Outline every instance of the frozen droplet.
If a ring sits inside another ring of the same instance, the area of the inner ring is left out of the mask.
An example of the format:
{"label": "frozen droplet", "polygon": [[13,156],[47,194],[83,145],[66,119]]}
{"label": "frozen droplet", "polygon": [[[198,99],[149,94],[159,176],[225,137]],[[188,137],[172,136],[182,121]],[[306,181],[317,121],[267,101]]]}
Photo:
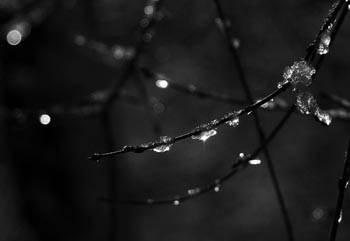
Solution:
{"label": "frozen droplet", "polygon": [[330,125],[332,121],[332,117],[331,116],[328,112],[320,109],[318,109],[315,114],[319,121],[327,125]]}
{"label": "frozen droplet", "polygon": [[[169,151],[171,146],[172,146],[172,143],[173,139],[171,137],[164,136],[160,137],[160,139],[161,144],[162,143],[166,143],[163,145],[158,146],[154,148],[153,147],[153,151],[157,152],[161,153],[159,152],[164,152]],[[170,144],[167,144],[168,143]]]}
{"label": "frozen droplet", "polygon": [[48,125],[51,121],[51,117],[47,114],[42,114],[41,116],[40,114],[39,120],[42,125]]}
{"label": "frozen droplet", "polygon": [[302,92],[297,95],[297,107],[300,113],[307,115],[311,114],[315,114],[318,110],[319,108],[316,100],[313,95],[309,92]]}
{"label": "frozen droplet", "polygon": [[233,127],[237,127],[239,124],[240,119],[239,118],[239,112],[232,112],[234,113],[230,113],[226,116],[224,117],[230,118],[230,120],[226,122],[229,125]]}
{"label": "frozen droplet", "polygon": [[200,193],[201,189],[198,187],[196,188],[190,189],[186,192],[190,195],[195,195],[199,193]]}
{"label": "frozen droplet", "polygon": [[163,88],[163,89],[168,87],[169,84],[167,80],[163,79],[158,79],[155,84],[157,84],[155,85],[159,88]]}
{"label": "frozen droplet", "polygon": [[204,142],[210,138],[211,137],[217,134],[217,131],[215,129],[211,129],[213,130],[203,131],[197,135],[194,135],[190,138],[195,139],[197,139],[202,141]]}
{"label": "frozen droplet", "polygon": [[327,30],[321,35],[319,44],[317,49],[317,53],[320,55],[323,55],[328,53],[329,51],[329,46],[331,41],[330,30]]}
{"label": "frozen droplet", "polygon": [[178,200],[174,200],[173,203],[176,207],[177,206],[180,204],[180,201]]}
{"label": "frozen droplet", "polygon": [[260,165],[261,164],[261,160],[259,159],[252,159],[247,162],[251,165]]}
{"label": "frozen droplet", "polygon": [[339,223],[341,223],[342,219],[342,210],[341,210],[339,215],[338,222]]}
{"label": "frozen droplet", "polygon": [[311,85],[312,83],[312,76],[316,73],[316,69],[309,63],[303,60],[302,61],[294,62],[295,63],[291,66],[286,67],[283,73],[283,77],[284,81],[279,83],[278,84],[278,88],[282,88],[283,85],[289,82],[291,83],[292,87],[294,90],[299,88],[299,86],[303,86],[306,87]]}

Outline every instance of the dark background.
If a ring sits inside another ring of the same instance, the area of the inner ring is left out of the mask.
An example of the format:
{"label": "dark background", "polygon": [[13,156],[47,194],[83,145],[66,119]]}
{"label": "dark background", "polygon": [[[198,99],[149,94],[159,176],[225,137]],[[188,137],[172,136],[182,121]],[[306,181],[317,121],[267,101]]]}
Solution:
{"label": "dark background", "polygon": [[[115,168],[116,191],[121,198],[158,198],[185,192],[188,188],[207,183],[226,173],[239,152],[250,153],[258,144],[252,116],[242,118],[238,128],[220,127],[217,135],[204,143],[192,140],[185,140],[173,146],[170,152],[162,153],[126,154],[97,164],[86,159],[94,152],[107,151],[105,129],[98,118],[67,118],[55,119],[47,126],[41,125],[35,118],[19,125],[0,119],[0,240],[109,240],[111,205],[98,200],[109,195],[109,175],[111,168]],[[94,91],[109,88],[117,82],[124,65],[118,62],[113,66],[107,65],[100,58],[74,43],[74,38],[78,33],[111,46],[118,44],[132,46],[137,36],[136,30],[146,2],[138,0],[63,0],[55,2],[47,18],[33,28],[30,35],[16,47],[6,44],[6,32],[2,31],[0,47],[1,63],[1,104],[11,109],[21,108],[39,110],[57,103],[73,104]],[[218,194],[213,192],[179,205],[147,206],[113,205],[119,221],[113,225],[118,240],[148,241],[165,240],[169,241],[192,240],[286,240],[285,229],[263,156],[263,164],[244,170],[223,186]],[[336,200],[338,179],[341,173],[350,130],[349,121],[336,120],[327,128],[310,118],[294,114],[285,127],[269,146],[294,228],[297,240],[328,240]],[[275,89],[285,67],[303,56],[305,49],[319,29],[331,5],[332,1],[288,0],[233,1],[221,0],[225,11],[231,19],[234,34],[241,40],[240,52],[249,83],[256,98],[262,97]],[[163,2],[167,17],[157,25],[156,34],[140,60],[142,64],[167,75],[175,81],[231,95],[243,99],[244,95],[224,39],[214,22],[216,17],[215,6],[211,0],[179,0]],[[196,98],[169,90],[157,89],[152,82],[146,82],[146,87],[152,97],[164,104],[165,110],[157,115],[165,135],[174,136],[187,132],[200,123],[205,123],[237,108],[230,105]],[[349,99],[350,22],[347,18],[311,89],[316,94],[323,90]],[[158,138],[153,129],[152,114],[142,106],[116,101],[112,122],[117,150],[127,144],[139,144]],[[2,26],[19,12],[25,12],[27,7],[41,2],[32,0],[2,1],[0,5]],[[348,194],[344,201],[343,219],[337,240],[349,240],[350,205]],[[261,111],[262,123],[268,133],[282,116],[282,112]],[[132,80],[127,86],[127,91],[138,95]],[[293,95],[288,92],[281,96],[292,103]],[[327,107],[328,103],[319,99],[320,107]]]}

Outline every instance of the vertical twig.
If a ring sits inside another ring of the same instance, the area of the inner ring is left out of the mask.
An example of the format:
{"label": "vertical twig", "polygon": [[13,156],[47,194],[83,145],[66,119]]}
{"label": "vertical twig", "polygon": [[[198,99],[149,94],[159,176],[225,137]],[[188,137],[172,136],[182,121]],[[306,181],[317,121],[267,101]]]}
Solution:
{"label": "vertical twig", "polygon": [[[102,125],[104,129],[105,135],[104,133],[107,150],[115,146],[115,140],[113,132],[113,127],[111,123],[110,115],[108,111],[104,111],[101,116]],[[116,182],[117,162],[108,162],[107,184],[108,188],[108,196],[114,199],[117,199],[117,186]],[[117,241],[117,210],[117,205],[110,205],[109,214],[109,224],[108,237],[109,241]]]}
{"label": "vertical twig", "polygon": [[[254,100],[244,72],[244,70],[237,50],[233,43],[233,36],[230,28],[227,22],[228,20],[225,15],[219,0],[214,0],[217,10],[218,15],[221,20],[229,50],[232,57],[237,70],[239,79],[242,85],[247,99],[250,104],[254,104]],[[269,172],[275,192],[277,196],[278,201],[282,214],[287,231],[289,241],[293,241],[294,237],[292,225],[290,219],[285,203],[280,187],[273,162],[269,151],[266,145],[263,150],[266,157]],[[259,114],[255,111],[253,111],[253,115],[255,123],[255,126],[259,136],[259,140],[261,144],[265,142],[266,136],[260,121]]]}
{"label": "vertical twig", "polygon": [[350,177],[350,137],[347,151],[346,155],[346,159],[344,164],[344,168],[342,176],[339,181],[338,187],[339,189],[338,199],[337,201],[335,217],[334,218],[332,228],[331,230],[330,241],[335,241],[337,232],[338,226],[342,219],[342,211],[343,201],[345,194],[346,189],[348,185]]}

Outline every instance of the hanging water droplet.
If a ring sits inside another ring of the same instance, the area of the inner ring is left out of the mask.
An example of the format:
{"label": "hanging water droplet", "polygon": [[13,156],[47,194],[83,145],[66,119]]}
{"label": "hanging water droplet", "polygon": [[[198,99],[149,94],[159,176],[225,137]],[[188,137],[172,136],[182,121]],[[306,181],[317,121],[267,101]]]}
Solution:
{"label": "hanging water droplet", "polygon": [[329,51],[329,46],[331,41],[330,30],[327,30],[321,35],[319,44],[317,49],[317,53],[320,55],[323,55],[328,53]]}
{"label": "hanging water droplet", "polygon": [[221,191],[220,190],[220,185],[218,185],[214,187],[214,191],[217,192]]}
{"label": "hanging water droplet", "polygon": [[315,114],[316,112],[319,108],[316,100],[313,95],[309,92],[302,92],[297,95],[297,107],[300,113],[307,115],[311,114]]}
{"label": "hanging water droplet", "polygon": [[299,88],[299,86],[303,86],[306,87],[311,85],[312,83],[312,76],[316,73],[316,69],[309,63],[303,60],[296,62],[291,66],[286,67],[283,73],[283,77],[284,81],[279,83],[278,84],[278,88],[282,88],[283,85],[289,82],[291,83],[292,87],[294,90]]}
{"label": "hanging water droplet", "polygon": [[339,215],[338,222],[339,223],[341,223],[342,219],[342,210],[341,210]]}
{"label": "hanging water droplet", "polygon": [[327,125],[330,125],[332,121],[332,118],[330,114],[327,111],[321,110],[319,107],[315,114],[319,121]]}
{"label": "hanging water droplet", "polygon": [[239,124],[240,119],[239,118],[239,113],[240,112],[236,111],[232,113],[230,113],[224,117],[226,118],[230,118],[230,120],[225,123],[233,127],[237,127]]}
{"label": "hanging water droplet", "polygon": [[[162,143],[166,143],[163,145],[161,145],[154,148],[152,150],[156,152],[164,152],[169,151],[171,146],[173,145],[171,144],[173,140],[171,137],[163,136],[160,137],[160,142]],[[167,144],[168,143],[170,144]]]}
{"label": "hanging water droplet", "polygon": [[190,195],[195,195],[199,193],[200,193],[201,190],[198,186],[197,188],[191,189],[190,189],[186,192]]}
{"label": "hanging water droplet", "polygon": [[239,153],[239,158],[244,158],[245,156],[245,154],[243,153]]}
{"label": "hanging water droplet", "polygon": [[[273,109],[275,106],[274,99],[269,100],[268,102],[266,102],[259,107],[263,108],[268,109]],[[259,99],[258,102],[260,101]]]}
{"label": "hanging water droplet", "polygon": [[215,181],[215,185],[214,190],[215,192],[219,192],[220,190],[220,183],[221,183],[220,179],[216,179]]}
{"label": "hanging water droplet", "polygon": [[177,206],[180,204],[180,201],[178,200],[174,200],[173,203],[176,207]]}
{"label": "hanging water droplet", "polygon": [[194,135],[190,138],[195,139],[196,139],[200,140],[204,142],[207,140],[211,137],[217,134],[217,131],[214,129],[207,131],[203,131],[197,135]]}

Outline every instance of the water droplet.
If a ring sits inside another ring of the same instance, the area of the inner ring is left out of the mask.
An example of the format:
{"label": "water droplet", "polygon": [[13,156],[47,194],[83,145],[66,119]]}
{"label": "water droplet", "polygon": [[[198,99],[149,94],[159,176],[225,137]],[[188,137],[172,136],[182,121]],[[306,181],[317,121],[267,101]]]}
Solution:
{"label": "water droplet", "polygon": [[154,199],[147,199],[146,203],[147,201],[147,204],[153,204],[154,203]]}
{"label": "water droplet", "polygon": [[176,207],[177,206],[180,204],[180,201],[178,200],[174,200],[173,203]]}
{"label": "water droplet", "polygon": [[347,181],[345,185],[345,189],[348,187],[349,183],[349,181]]}
{"label": "water droplet", "polygon": [[303,60],[302,61],[294,62],[295,63],[291,66],[286,67],[283,73],[283,77],[284,81],[279,83],[278,84],[278,88],[282,88],[283,84],[285,84],[289,82],[291,83],[293,89],[299,89],[299,86],[303,86],[306,87],[311,85],[312,83],[312,77],[316,72],[315,68],[309,63]]}
{"label": "water droplet", "polygon": [[329,46],[331,41],[330,30],[327,30],[321,35],[319,44],[317,49],[317,53],[320,55],[323,55],[328,53],[329,51]]}
{"label": "water droplet", "polygon": [[300,113],[307,115],[311,114],[315,114],[319,108],[316,100],[313,95],[309,92],[302,92],[297,95],[297,107]]}
{"label": "water droplet", "polygon": [[330,114],[326,111],[322,110],[319,108],[318,108],[315,114],[319,121],[327,125],[330,125],[332,121],[332,118]]}
{"label": "water droplet", "polygon": [[238,49],[240,46],[240,40],[237,38],[233,38],[232,40],[232,44],[234,48]]}
{"label": "water droplet", "polygon": [[85,45],[86,43],[86,38],[82,35],[76,35],[74,39],[76,45],[81,46]]}
{"label": "water droplet", "polygon": [[201,190],[198,186],[197,188],[191,189],[190,189],[187,191],[189,195],[195,195],[199,193],[200,193]]}
{"label": "water droplet", "polygon": [[41,116],[40,114],[39,120],[42,125],[48,125],[51,121],[51,117],[47,114],[42,114]]}
{"label": "water droplet", "polygon": [[154,12],[154,7],[151,5],[147,5],[144,9],[144,13],[147,15],[152,15]]}
{"label": "water droplet", "polygon": [[338,222],[339,223],[341,223],[342,219],[342,210],[341,210],[339,215]]}
{"label": "water droplet", "polygon": [[169,84],[167,80],[163,79],[158,79],[155,84],[157,84],[155,85],[159,88],[163,88],[163,89],[168,87]]}
{"label": "water droplet", "polygon": [[197,139],[202,141],[204,142],[206,141],[211,137],[217,134],[217,131],[214,129],[207,131],[203,131],[197,135],[194,135],[190,138],[195,139]]}
{"label": "water droplet", "polygon": [[7,36],[7,40],[8,44],[12,45],[13,46],[17,45],[21,42],[22,38],[22,35],[20,31],[16,30],[12,30],[8,32]]}
{"label": "water droplet", "polygon": [[312,215],[312,221],[315,221],[313,222],[320,221],[323,217],[324,219],[325,214],[325,210],[322,208],[318,208],[320,207],[316,208],[312,211],[311,217]]}
{"label": "water droplet", "polygon": [[225,123],[233,127],[237,127],[239,124],[240,119],[239,118],[239,113],[237,110],[236,112],[230,113],[224,117],[226,118],[230,118],[230,120]]}
{"label": "water droplet", "polygon": [[[166,143],[163,145],[158,146],[154,148],[153,147],[153,151],[161,153],[159,152],[165,152],[170,150],[170,147],[173,145],[171,144],[173,140],[171,137],[163,136],[161,136],[160,138],[160,142],[162,143]],[[168,143],[170,144],[167,144]]]}
{"label": "water droplet", "polygon": [[251,165],[260,165],[261,164],[261,160],[259,159],[251,159],[253,160],[249,160],[248,163]]}
{"label": "water droplet", "polygon": [[243,153],[239,153],[239,158],[244,158],[245,156],[245,154]]}

